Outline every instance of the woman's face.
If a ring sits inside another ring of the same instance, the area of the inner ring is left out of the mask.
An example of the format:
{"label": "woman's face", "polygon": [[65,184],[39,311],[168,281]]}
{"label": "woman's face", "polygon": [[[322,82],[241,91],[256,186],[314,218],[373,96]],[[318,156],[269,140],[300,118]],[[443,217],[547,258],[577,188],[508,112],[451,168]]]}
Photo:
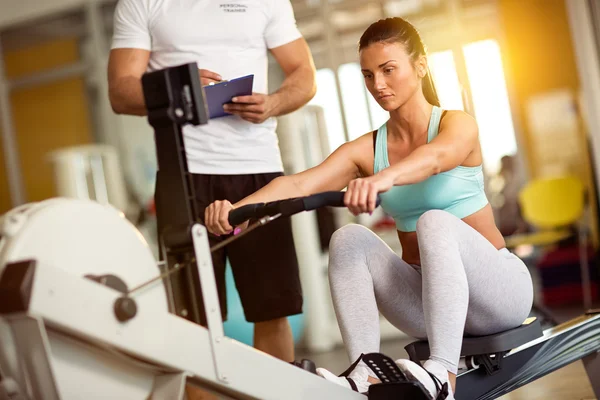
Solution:
{"label": "woman's face", "polygon": [[421,79],[424,75],[426,63],[425,57],[421,57],[414,64],[402,44],[397,42],[393,43],[378,42],[372,44],[360,51],[360,63],[366,86],[379,105],[386,111],[391,111],[400,107],[418,91],[421,92]]}

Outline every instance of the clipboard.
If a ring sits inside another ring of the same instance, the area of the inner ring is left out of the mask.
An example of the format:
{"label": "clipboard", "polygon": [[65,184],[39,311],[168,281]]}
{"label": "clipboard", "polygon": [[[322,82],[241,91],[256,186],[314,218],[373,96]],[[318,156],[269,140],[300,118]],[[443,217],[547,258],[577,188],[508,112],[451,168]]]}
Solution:
{"label": "clipboard", "polygon": [[253,86],[253,74],[237,78],[227,81],[223,81],[213,85],[207,85],[203,87],[205,94],[210,119],[233,115],[223,110],[223,105],[231,102],[232,97],[240,96],[251,95]]}

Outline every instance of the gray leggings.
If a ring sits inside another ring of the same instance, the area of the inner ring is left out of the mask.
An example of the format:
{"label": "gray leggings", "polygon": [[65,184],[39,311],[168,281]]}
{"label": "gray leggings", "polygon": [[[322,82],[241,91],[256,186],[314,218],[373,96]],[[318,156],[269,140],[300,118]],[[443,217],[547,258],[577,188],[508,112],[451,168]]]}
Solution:
{"label": "gray leggings", "polygon": [[486,335],[517,327],[529,316],[533,299],[533,289],[530,274],[522,261],[506,249],[498,250],[477,231],[453,215],[444,211],[432,210],[423,214],[418,221],[416,229],[421,260],[421,268],[407,264],[370,230],[360,225],[347,225],[335,232],[330,242],[329,276],[335,311],[345,345],[352,362],[362,353],[379,352],[380,341],[379,326],[379,311],[396,327],[408,335],[418,338],[429,338],[431,359],[441,364],[456,375],[463,334]]}

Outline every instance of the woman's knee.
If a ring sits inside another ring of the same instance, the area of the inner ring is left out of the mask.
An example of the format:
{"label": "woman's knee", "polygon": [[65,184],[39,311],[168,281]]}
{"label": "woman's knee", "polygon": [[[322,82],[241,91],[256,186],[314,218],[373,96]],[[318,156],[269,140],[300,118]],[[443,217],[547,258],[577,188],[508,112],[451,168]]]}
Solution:
{"label": "woman's knee", "polygon": [[445,230],[455,225],[457,221],[461,221],[457,217],[447,211],[434,209],[435,210],[429,210],[422,214],[417,221],[416,228],[417,234],[427,232],[436,232],[441,230]]}
{"label": "woman's knee", "polygon": [[364,226],[356,224],[348,224],[334,232],[331,238],[329,246],[329,263],[330,271],[339,267],[347,268],[350,265],[355,264],[357,260],[366,259],[367,251],[372,247],[374,233]]}
{"label": "woman's knee", "polygon": [[334,232],[331,238],[329,248],[330,246],[330,251],[336,251],[341,249],[361,247],[357,245],[373,237],[374,233],[364,226],[357,224],[347,224]]}

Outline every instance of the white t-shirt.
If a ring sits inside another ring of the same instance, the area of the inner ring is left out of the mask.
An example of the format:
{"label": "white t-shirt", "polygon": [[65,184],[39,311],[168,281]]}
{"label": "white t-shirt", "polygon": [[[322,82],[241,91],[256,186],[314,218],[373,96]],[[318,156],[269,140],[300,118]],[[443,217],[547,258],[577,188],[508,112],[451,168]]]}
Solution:
{"label": "white t-shirt", "polygon": [[[225,81],[254,73],[253,91],[268,94],[267,74],[268,70],[268,50],[301,38],[289,0],[119,0],[114,17],[114,31],[112,48],[137,48],[151,51],[148,70],[152,71],[191,62],[197,62],[199,68],[217,72]],[[210,120],[208,124],[197,126],[185,126],[183,131],[189,171],[193,173],[214,174],[241,174],[281,172],[283,168],[276,133],[276,118],[271,118],[261,124],[250,123],[237,116],[227,116]]]}

